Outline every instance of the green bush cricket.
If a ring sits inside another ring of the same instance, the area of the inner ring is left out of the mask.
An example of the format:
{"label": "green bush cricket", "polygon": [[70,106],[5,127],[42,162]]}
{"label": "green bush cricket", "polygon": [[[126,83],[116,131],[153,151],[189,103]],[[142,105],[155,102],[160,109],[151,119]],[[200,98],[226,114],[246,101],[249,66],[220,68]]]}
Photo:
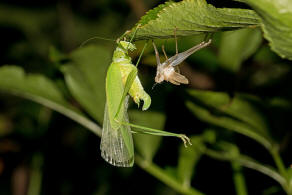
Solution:
{"label": "green bush cricket", "polygon": [[[177,134],[132,124],[129,121],[127,112],[128,106],[128,99],[127,94],[129,94],[133,99],[135,103],[139,105],[140,101],[143,100],[143,105],[142,110],[147,110],[151,103],[151,98],[144,90],[142,85],[137,75],[137,67],[132,64],[130,56],[128,54],[128,50],[132,50],[136,49],[135,45],[130,42],[124,41],[120,41],[118,38],[117,43],[117,47],[113,55],[113,60],[108,69],[106,79],[106,101],[104,119],[101,142],[100,146],[101,152],[101,156],[109,163],[115,166],[124,167],[129,167],[133,166],[134,160],[134,149],[133,145],[132,132],[137,133],[149,134],[161,136],[173,136],[181,138],[186,146],[187,143],[191,144],[189,138],[182,134]],[[131,127],[135,127],[135,130],[131,131]],[[143,50],[144,51],[146,43]],[[140,56],[142,55],[143,51]]]}

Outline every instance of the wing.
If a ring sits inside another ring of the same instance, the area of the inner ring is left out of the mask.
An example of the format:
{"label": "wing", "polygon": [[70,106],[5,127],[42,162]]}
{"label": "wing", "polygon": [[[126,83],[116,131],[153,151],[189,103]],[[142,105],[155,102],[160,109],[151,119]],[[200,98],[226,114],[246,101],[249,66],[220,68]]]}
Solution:
{"label": "wing", "polygon": [[[107,105],[106,103],[105,110],[102,134],[100,147],[101,151],[101,155],[104,159],[106,161],[111,164],[115,166],[124,167],[129,167],[133,166],[134,160],[134,154],[133,141],[130,127],[125,125],[119,125],[121,126],[117,129],[113,129],[110,122]],[[123,117],[123,121],[127,123],[129,123],[128,117],[126,111],[124,111]],[[126,110],[128,109],[123,109]]]}
{"label": "wing", "polygon": [[208,42],[204,42],[204,41],[197,45],[196,45],[189,49],[183,52],[179,53],[175,55],[170,58],[169,59],[170,65],[172,66],[176,66],[183,62],[184,60],[197,51],[203,48],[209,46],[207,45],[211,44],[211,40],[210,38]]}

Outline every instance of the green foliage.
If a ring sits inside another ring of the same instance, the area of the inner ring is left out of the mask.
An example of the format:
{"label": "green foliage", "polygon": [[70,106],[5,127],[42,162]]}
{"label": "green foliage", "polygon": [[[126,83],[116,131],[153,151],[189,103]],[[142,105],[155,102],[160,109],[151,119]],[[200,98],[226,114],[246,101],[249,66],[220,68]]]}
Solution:
{"label": "green foliage", "polygon": [[[206,33],[212,33],[227,30],[234,30],[240,28],[255,26],[260,24],[260,21],[257,15],[252,10],[240,9],[216,8],[210,4],[207,4],[205,0],[187,0],[176,3],[167,2],[150,11],[144,16],[141,19],[136,25],[140,25],[139,29],[136,34],[135,40],[146,39],[169,38],[174,36],[174,29],[177,28],[177,36],[188,36]],[[133,34],[129,34],[130,37]]]}
{"label": "green foliage", "polygon": [[105,93],[104,95],[105,87],[104,82],[106,74],[106,70],[110,61],[110,56],[108,51],[101,47],[97,47],[89,46],[90,47],[81,48],[71,53],[70,57],[70,62],[61,67],[64,74],[66,83],[69,89],[73,96],[81,105],[94,119],[100,123],[103,121],[105,98]]}
{"label": "green foliage", "polygon": [[203,151],[205,147],[205,142],[207,142],[211,143],[215,142],[215,135],[213,131],[205,131],[204,135],[198,136],[193,136],[191,139],[192,145],[187,151],[185,147],[181,146],[180,148],[180,152],[177,170],[177,175],[178,179],[182,184],[184,187],[189,188],[191,185],[191,180],[193,176],[194,174],[195,176],[195,169],[198,162],[203,154]]}
{"label": "green foliage", "polygon": [[[134,134],[134,138],[135,146],[139,154],[146,160],[150,162],[151,162],[158,150],[162,140],[162,137],[158,136],[141,134]],[[132,123],[141,125],[156,129],[163,129],[165,122],[165,115],[161,113],[151,111],[147,112],[143,112],[135,110],[130,110],[129,113],[130,120]]]}
{"label": "green foliage", "polygon": [[1,83],[1,89],[6,90],[13,93],[22,94],[29,96],[38,100],[39,101],[45,100],[49,102],[55,102],[61,105],[65,105],[69,107],[62,95],[56,86],[53,82],[42,75],[38,74],[32,74],[27,76],[23,69],[17,66],[3,66],[0,73]]}
{"label": "green foliage", "polygon": [[[255,10],[226,8],[216,8],[204,0],[187,0],[176,3],[170,2],[162,4],[149,12],[136,24],[140,26],[135,38],[137,40],[170,38],[174,35],[173,30],[177,27],[177,36],[188,36],[206,33],[214,33],[219,31],[232,30],[249,27],[261,26],[266,39],[270,42],[271,48],[279,55],[284,58],[292,59],[291,47],[292,43],[292,3],[288,0],[280,3],[276,0],[266,2],[266,0],[257,1],[249,0],[236,0],[246,3]],[[254,40],[255,43],[251,42],[256,46],[257,40]],[[240,57],[245,57],[245,53]]]}
{"label": "green foliage", "polygon": [[[236,95],[235,97],[231,98],[225,93],[206,91],[202,91],[192,90],[194,91],[189,91],[189,93],[193,99],[187,101],[186,104],[189,109],[199,118],[210,123],[242,134],[250,137],[256,140],[260,143],[264,145],[268,149],[272,149],[273,141],[269,133],[265,118],[257,108],[253,104],[253,97],[250,97],[243,94]],[[210,112],[210,110],[214,110],[214,112]],[[193,102],[200,101],[197,103]]]}
{"label": "green foliage", "polygon": [[53,81],[50,80],[42,75],[38,74],[26,74],[23,69],[17,66],[4,66],[0,68],[0,89],[5,92],[9,93],[26,98],[41,104],[59,112],[76,121],[88,128],[98,135],[100,135],[101,131],[100,127],[88,119],[77,109],[64,99],[62,94]]}
{"label": "green foliage", "polygon": [[245,3],[249,5],[257,12],[261,19],[262,29],[264,33],[265,38],[269,41],[272,49],[279,55],[284,58],[288,58],[288,59],[292,60],[292,51],[291,47],[292,43],[292,2],[288,0],[281,1],[275,0],[268,0],[270,1],[262,0],[255,1],[251,0],[238,0]]}
{"label": "green foliage", "polygon": [[261,32],[257,29],[243,29],[239,30],[230,32],[225,32],[222,36],[222,37],[219,50],[218,59],[223,68],[230,71],[234,72],[238,72],[241,66],[242,62],[243,62],[247,59],[254,54],[261,44],[262,40]]}
{"label": "green foliage", "polygon": [[[184,0],[179,2],[168,2],[161,4],[149,11],[136,23],[127,37],[131,37],[138,26],[135,40],[166,39],[174,36],[174,29],[177,28],[177,35],[187,39],[179,38],[179,46],[188,49],[190,45],[203,39],[204,35],[212,32],[212,46],[189,58],[185,65],[190,69],[181,69],[183,74],[189,73],[190,86],[177,88],[165,83],[156,87],[153,91],[148,90],[153,83],[155,57],[152,51],[148,51],[144,64],[152,65],[146,68],[139,65],[138,73],[146,91],[151,93],[152,105],[146,113],[130,107],[129,114],[131,123],[137,124],[157,129],[180,131],[191,136],[192,146],[185,148],[182,144],[178,145],[169,138],[134,133],[136,155],[135,162],[141,168],[181,194],[204,194],[194,187],[194,180],[199,180],[200,173],[208,176],[207,186],[213,187],[212,178],[229,177],[225,175],[217,176],[215,172],[210,173],[211,168],[217,164],[215,160],[226,161],[232,171],[234,194],[243,195],[250,193],[251,177],[245,174],[245,168],[251,169],[273,179],[274,183],[265,190],[259,184],[259,191],[292,194],[292,169],[288,167],[292,162],[282,162],[290,157],[289,138],[291,141],[290,120],[292,105],[290,85],[292,50],[292,5],[290,0],[235,0],[249,5],[251,9],[233,8],[217,8],[203,0]],[[0,66],[0,92],[11,94],[31,100],[67,116],[100,137],[105,105],[105,83],[106,71],[111,61],[112,50],[105,46],[88,46],[75,49],[69,54],[65,54],[52,47],[49,54],[51,62],[44,63],[50,43],[55,45],[52,36],[41,31],[49,25],[54,26],[55,11],[28,11],[22,8],[13,8],[0,4],[0,24],[5,23],[19,29],[29,40],[26,47],[19,43],[11,48],[10,55],[22,60],[21,52],[43,58],[39,62],[44,74],[39,74],[29,66],[22,67],[11,65]],[[114,14],[95,22],[76,20],[78,39],[84,41],[90,32],[94,34],[118,34],[118,27],[113,28],[109,25],[116,20],[116,26],[122,17]],[[29,191],[41,192],[42,164],[46,154],[39,151],[33,155],[32,168],[33,172]],[[0,112],[0,139],[14,132],[9,114]],[[114,185],[108,179],[108,168],[101,171],[92,172],[95,179],[100,176],[107,186]],[[193,89],[195,84],[206,80],[215,84],[210,90],[201,90]],[[241,140],[243,136],[250,138],[252,143],[259,143],[260,145],[250,145]],[[167,54],[175,54],[174,46],[166,44]],[[272,157],[261,157],[264,150]],[[25,58],[22,64],[30,64],[29,58]],[[263,37],[268,41],[273,53],[265,43]],[[210,157],[212,161],[208,162],[204,156]],[[8,100],[0,96],[2,103]],[[189,64],[194,64],[195,73]],[[277,55],[287,59],[282,61]],[[0,155],[0,168],[3,159]],[[195,187],[202,189],[196,182]],[[42,116],[35,116],[40,121]],[[252,153],[259,149],[260,153]],[[236,79],[230,79],[226,74]],[[129,176],[133,173],[126,171]],[[89,160],[85,158],[84,161],[93,162]],[[191,35],[200,35],[195,38]],[[47,124],[52,119],[48,118]],[[69,38],[63,35],[63,39]],[[96,149],[94,155],[98,155]],[[67,34],[71,34],[70,29]]]}

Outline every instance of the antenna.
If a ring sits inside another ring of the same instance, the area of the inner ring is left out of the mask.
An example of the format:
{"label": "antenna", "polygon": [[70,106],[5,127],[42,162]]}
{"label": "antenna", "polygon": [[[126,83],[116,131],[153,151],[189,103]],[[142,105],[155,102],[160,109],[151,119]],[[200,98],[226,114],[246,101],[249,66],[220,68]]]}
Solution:
{"label": "antenna", "polygon": [[154,88],[158,83],[154,83],[152,87],[152,91]]}
{"label": "antenna", "polygon": [[82,47],[90,41],[96,39],[104,40],[111,41],[116,41],[113,39],[107,38],[96,36],[91,38],[90,38],[86,40],[83,42],[82,43],[79,47],[81,48]]}

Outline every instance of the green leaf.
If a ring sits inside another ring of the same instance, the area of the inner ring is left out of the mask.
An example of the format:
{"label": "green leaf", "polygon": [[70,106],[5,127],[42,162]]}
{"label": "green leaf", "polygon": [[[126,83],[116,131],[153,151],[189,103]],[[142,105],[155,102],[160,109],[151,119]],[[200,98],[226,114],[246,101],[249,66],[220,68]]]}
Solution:
{"label": "green leaf", "polygon": [[209,123],[240,133],[254,139],[259,142],[267,148],[270,149],[274,142],[269,134],[266,120],[262,113],[257,108],[253,103],[258,100],[254,97],[242,94],[237,94],[234,98],[230,99],[228,95],[225,93],[207,91],[192,90],[188,91],[192,98],[186,102],[187,107],[200,119]]}
{"label": "green leaf", "polygon": [[[136,24],[135,29],[139,24],[139,28],[135,36],[135,40],[146,39],[165,38],[174,37],[174,29],[177,28],[176,34],[179,36],[187,36],[205,33],[211,33],[226,30],[232,30],[252,26],[259,25],[260,22],[258,17],[254,11],[245,9],[217,8],[209,4],[204,0],[186,0],[175,3],[176,2],[169,2],[162,4],[150,11]],[[131,37],[134,29],[127,36]]]}
{"label": "green leaf", "polygon": [[50,46],[49,51],[49,58],[51,62],[56,63],[56,64],[61,63],[62,60],[66,60],[67,58],[67,56],[66,55],[62,53],[53,46]]}
{"label": "green leaf", "polygon": [[6,92],[22,97],[26,98],[41,104],[52,109],[61,113],[72,119],[91,130],[97,135],[101,135],[101,128],[91,121],[87,119],[84,115],[65,100],[61,92],[56,86],[54,82],[43,76],[39,74],[26,74],[21,67],[15,66],[4,66],[0,68],[0,90]]}
{"label": "green leaf", "polygon": [[257,12],[260,17],[262,21],[262,29],[264,33],[265,38],[269,41],[272,50],[282,57],[292,60],[292,0],[255,0],[257,1],[251,0],[236,0],[245,3],[250,6]]}
{"label": "green leaf", "polygon": [[261,30],[260,32],[258,28],[256,29],[243,29],[231,32],[224,32],[221,39],[221,43],[220,45],[218,58],[223,68],[232,72],[238,72],[243,61],[250,57],[259,47],[262,41]]}
{"label": "green leaf", "polygon": [[71,62],[63,66],[62,70],[64,74],[66,83],[70,91],[74,97],[91,116],[100,123],[102,123],[103,119],[105,100],[105,82],[106,70],[110,63],[110,52],[103,47],[90,46],[75,50],[70,56]]}
{"label": "green leaf", "polygon": [[[161,136],[148,135],[144,134],[133,134],[135,143],[135,147],[139,153],[143,156],[144,159],[151,162],[156,153],[159,147],[162,140]],[[164,114],[157,112],[150,111],[144,112],[143,112],[136,110],[130,110],[129,112],[130,120],[132,123],[157,129],[163,129],[164,127],[165,121],[166,119]]]}

